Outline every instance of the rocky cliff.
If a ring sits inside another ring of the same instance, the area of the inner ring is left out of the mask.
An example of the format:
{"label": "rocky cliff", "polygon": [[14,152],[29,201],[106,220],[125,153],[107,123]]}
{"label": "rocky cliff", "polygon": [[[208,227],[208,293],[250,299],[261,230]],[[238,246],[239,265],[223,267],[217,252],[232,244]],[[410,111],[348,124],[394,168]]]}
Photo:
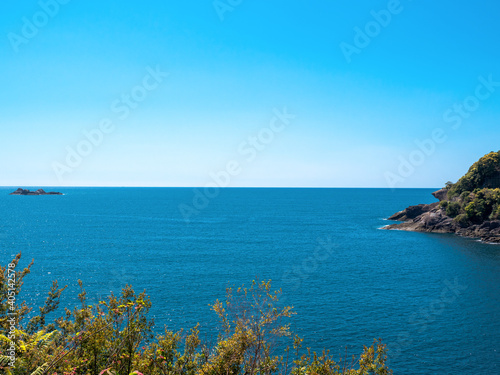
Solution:
{"label": "rocky cliff", "polygon": [[409,207],[391,216],[389,220],[404,222],[387,226],[383,229],[441,233],[453,233],[463,236],[477,238],[489,243],[500,243],[500,152],[493,152],[486,155],[473,165],[466,174],[456,184],[448,183],[446,187],[435,192],[432,195],[440,201],[430,204],[422,204]]}

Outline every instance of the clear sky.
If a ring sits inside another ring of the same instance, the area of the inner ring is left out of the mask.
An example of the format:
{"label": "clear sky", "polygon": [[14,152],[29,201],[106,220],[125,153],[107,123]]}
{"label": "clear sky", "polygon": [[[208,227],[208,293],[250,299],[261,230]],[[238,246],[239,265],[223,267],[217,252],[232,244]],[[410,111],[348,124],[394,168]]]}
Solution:
{"label": "clear sky", "polygon": [[447,180],[457,180],[475,160],[487,152],[500,150],[500,21],[500,3],[493,1],[327,1],[209,0],[183,1],[5,0],[0,3],[0,127],[0,186],[204,186],[213,180],[221,186],[393,187],[441,187]]}

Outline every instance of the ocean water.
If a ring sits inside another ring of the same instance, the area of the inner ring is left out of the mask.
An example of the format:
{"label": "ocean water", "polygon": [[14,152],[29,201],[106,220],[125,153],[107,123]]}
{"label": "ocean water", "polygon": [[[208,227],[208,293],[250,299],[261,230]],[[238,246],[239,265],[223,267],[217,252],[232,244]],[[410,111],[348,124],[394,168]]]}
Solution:
{"label": "ocean water", "polygon": [[293,306],[297,314],[292,321],[292,329],[304,338],[304,345],[317,350],[328,348],[333,354],[358,353],[376,337],[388,344],[390,362],[395,374],[500,374],[500,247],[450,235],[428,234],[380,230],[388,216],[412,204],[434,202],[430,189],[224,189],[217,196],[203,203],[187,223],[179,209],[179,204],[191,205],[196,193],[190,188],[58,188],[65,196],[8,196],[15,188],[0,188],[0,261],[5,265],[19,250],[23,253],[22,266],[34,258],[32,273],[25,279],[24,296],[29,303],[42,303],[53,279],[67,286],[60,307],[76,306],[77,280],[81,278],[91,300],[95,300],[130,283],[139,291],[145,289],[152,299],[157,328],[190,328],[199,322],[208,336],[217,324],[208,304],[224,297],[225,287],[248,284],[254,279],[273,279],[273,286],[283,288],[283,301]]}

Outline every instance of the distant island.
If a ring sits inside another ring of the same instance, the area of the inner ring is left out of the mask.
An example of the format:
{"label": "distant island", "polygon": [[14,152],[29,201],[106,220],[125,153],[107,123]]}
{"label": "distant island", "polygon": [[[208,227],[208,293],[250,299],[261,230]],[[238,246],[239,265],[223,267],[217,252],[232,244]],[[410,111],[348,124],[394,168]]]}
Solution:
{"label": "distant island", "polygon": [[46,192],[42,189],[39,189],[35,191],[31,191],[26,189],[18,188],[17,190],[12,193],[8,194],[11,195],[63,195],[62,193],[58,192]]}
{"label": "distant island", "polygon": [[403,223],[388,225],[383,229],[441,233],[454,233],[461,236],[477,238],[489,243],[500,243],[500,151],[489,153],[472,165],[467,173],[457,183],[447,182],[444,188],[431,194],[440,201],[430,204],[422,204],[415,206],[411,206],[391,216],[388,220],[403,221]]}

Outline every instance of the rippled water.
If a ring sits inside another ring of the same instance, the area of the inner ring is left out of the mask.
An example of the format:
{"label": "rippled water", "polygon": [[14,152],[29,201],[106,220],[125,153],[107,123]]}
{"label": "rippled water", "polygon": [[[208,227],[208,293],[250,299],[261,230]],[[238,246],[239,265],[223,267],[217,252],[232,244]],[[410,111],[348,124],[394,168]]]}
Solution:
{"label": "rippled water", "polygon": [[35,264],[25,284],[25,298],[34,303],[41,302],[53,279],[69,285],[62,302],[62,306],[74,306],[78,279],[82,279],[89,295],[94,300],[130,282],[137,290],[146,289],[154,304],[153,311],[158,327],[188,328],[200,321],[208,335],[216,319],[207,305],[224,296],[226,286],[248,283],[256,277],[273,280],[273,285],[283,289],[283,299],[295,308],[297,315],[293,320],[293,329],[305,338],[305,345],[318,349],[326,347],[337,353],[347,351],[357,353],[377,336],[389,345],[390,363],[396,374],[500,374],[500,247],[454,236],[381,230],[385,218],[409,205],[435,201],[428,189],[225,189],[187,223],[179,210],[179,204],[190,205],[196,193],[191,188],[63,188],[64,196],[8,196],[12,188],[0,188],[0,211],[3,217],[0,228],[1,260],[4,265],[18,250],[23,252],[23,266],[33,257]]}

